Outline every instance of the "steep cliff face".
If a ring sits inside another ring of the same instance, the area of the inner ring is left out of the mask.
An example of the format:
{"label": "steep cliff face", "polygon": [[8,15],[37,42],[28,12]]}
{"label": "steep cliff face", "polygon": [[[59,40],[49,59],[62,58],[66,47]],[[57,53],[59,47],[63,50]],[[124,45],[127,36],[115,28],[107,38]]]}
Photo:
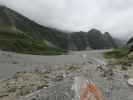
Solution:
{"label": "steep cliff face", "polygon": [[90,30],[87,34],[87,38],[89,42],[90,46],[91,47],[95,49],[100,49],[107,48],[108,47],[101,32],[100,31],[96,29],[94,29]]}
{"label": "steep cliff face", "polygon": [[101,33],[99,30],[95,29],[92,29],[88,32],[84,32],[80,31],[82,32],[78,32],[72,33],[69,37],[69,42],[71,43],[69,43],[71,46],[71,50],[72,48],[75,49],[80,50],[84,50],[89,48],[96,49],[104,49],[113,48],[117,47],[117,45],[115,41],[110,34],[106,32],[105,34]]}
{"label": "steep cliff face", "polygon": [[74,32],[76,33],[72,33],[70,37],[70,41],[72,41],[69,43],[73,44],[74,49],[80,50],[84,50],[88,47],[86,46],[89,46],[86,36],[86,33],[82,32]]}
{"label": "steep cliff face", "polygon": [[[109,34],[111,33],[105,32],[103,36],[109,48],[112,47],[117,48],[118,47],[117,43],[117,39],[115,39]],[[118,44],[119,44],[119,43],[118,42]]]}

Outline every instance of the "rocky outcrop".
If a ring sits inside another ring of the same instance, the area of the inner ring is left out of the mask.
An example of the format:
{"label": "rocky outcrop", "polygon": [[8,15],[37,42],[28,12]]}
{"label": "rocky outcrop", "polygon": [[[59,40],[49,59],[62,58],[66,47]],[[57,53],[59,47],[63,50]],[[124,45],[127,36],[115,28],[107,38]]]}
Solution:
{"label": "rocky outcrop", "polygon": [[86,32],[81,32],[83,31],[77,32],[75,32],[70,35],[69,36],[68,43],[68,47],[71,49],[84,50],[92,48],[93,49],[101,49],[116,48],[118,46],[112,36],[107,32],[104,34],[103,33],[96,29],[91,29],[90,31]]}

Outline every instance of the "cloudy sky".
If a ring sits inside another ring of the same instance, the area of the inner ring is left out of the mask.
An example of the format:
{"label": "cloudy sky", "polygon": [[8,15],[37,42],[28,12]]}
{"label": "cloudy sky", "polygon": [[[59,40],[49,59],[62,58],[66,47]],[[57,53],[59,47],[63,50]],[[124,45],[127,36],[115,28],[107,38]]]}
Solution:
{"label": "cloudy sky", "polygon": [[19,12],[41,24],[58,28],[63,30],[72,31],[78,31],[82,30],[83,31],[87,31],[91,29],[92,28],[96,28],[104,32],[105,31],[112,33],[112,35],[119,37],[125,37],[133,35],[133,0],[0,0],[0,4],[2,4],[6,5],[11,8],[14,9]]}

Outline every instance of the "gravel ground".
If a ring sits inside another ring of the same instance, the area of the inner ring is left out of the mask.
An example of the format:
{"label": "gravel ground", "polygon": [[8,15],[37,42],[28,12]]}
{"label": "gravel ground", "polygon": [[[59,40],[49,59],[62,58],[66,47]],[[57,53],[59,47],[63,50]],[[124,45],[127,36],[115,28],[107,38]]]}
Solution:
{"label": "gravel ground", "polygon": [[[105,98],[105,100],[133,100],[133,88],[127,84],[127,80],[124,78],[125,73],[131,74],[133,69],[131,66],[129,70],[121,70],[119,65],[115,65],[108,63],[109,61],[104,59],[102,56],[103,51],[94,51],[86,52],[88,51],[78,52],[71,52],[70,55],[52,56],[46,56],[26,55],[16,54],[8,52],[2,52],[4,51],[0,52],[0,67],[2,70],[0,84],[0,100],[78,100],[76,99],[75,99],[76,93],[73,88],[75,81],[74,81],[76,77],[83,77],[87,80],[93,80],[101,90]],[[85,54],[88,55],[85,57],[81,57]],[[9,76],[11,77],[6,77]]]}
{"label": "gravel ground", "polygon": [[[43,56],[35,55],[21,54],[10,52],[0,51],[0,79],[5,78],[9,78],[9,77],[14,75],[14,73],[21,71],[28,70],[32,70],[38,67],[46,65],[61,64],[82,64],[82,63],[87,61],[88,59],[88,58],[93,60],[93,58],[98,58],[103,59],[101,55],[101,53],[106,51],[108,50],[103,50],[97,51],[99,50],[93,50],[95,51],[90,51],[74,52],[69,52],[71,53],[67,55],[51,56]],[[80,56],[83,54],[87,54],[87,59],[84,59]]]}

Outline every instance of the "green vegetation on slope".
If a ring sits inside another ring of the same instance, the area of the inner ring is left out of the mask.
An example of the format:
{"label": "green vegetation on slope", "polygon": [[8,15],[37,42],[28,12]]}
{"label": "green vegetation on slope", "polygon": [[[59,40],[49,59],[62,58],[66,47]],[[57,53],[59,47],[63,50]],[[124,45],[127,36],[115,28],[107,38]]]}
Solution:
{"label": "green vegetation on slope", "polygon": [[121,65],[117,67],[121,67],[122,70],[128,70],[128,68],[130,68],[132,66],[133,62],[133,42],[132,37],[127,43],[127,45],[126,45],[122,48],[111,50],[113,51],[107,52],[105,53],[105,57],[110,58],[116,58],[114,62],[112,62],[116,65]]}
{"label": "green vegetation on slope", "polygon": [[110,34],[111,33],[105,32],[103,36],[107,46],[110,47],[116,48],[120,46],[117,45],[117,40],[114,39]]}
{"label": "green vegetation on slope", "polygon": [[71,39],[71,43],[73,43],[77,49],[78,50],[84,50],[88,47],[86,46],[89,46],[87,38],[85,33],[83,32],[76,32],[71,34],[71,38],[69,39]]}
{"label": "green vegetation on slope", "polygon": [[55,29],[50,28],[42,26],[36,23],[21,15],[15,12],[8,9],[8,13],[10,14],[11,19],[15,20],[14,21],[15,27],[20,30],[22,31],[34,39],[38,41],[41,40],[45,40],[49,41],[53,44],[59,48],[67,49],[67,34],[62,32]]}
{"label": "green vegetation on slope", "polygon": [[11,51],[23,53],[38,54],[61,54],[61,52],[65,52],[61,49],[47,46],[43,41],[37,41],[30,37],[25,34],[17,32],[17,33],[12,31],[8,32],[1,31],[0,34],[0,47],[2,50]]}
{"label": "green vegetation on slope", "polygon": [[84,50],[87,48],[97,49],[114,48],[115,46],[115,42],[113,38],[111,37],[109,33],[104,35],[98,30],[97,29],[93,29],[88,32],[76,32],[69,34],[66,33],[55,29],[42,26],[38,24],[24,16],[19,14],[16,12],[6,7],[2,6],[0,6],[0,49],[11,51],[24,53],[39,54],[60,54],[65,52],[70,49],[75,50]]}
{"label": "green vegetation on slope", "polygon": [[72,33],[70,37],[71,41],[70,43],[73,44],[75,44],[75,47],[79,50],[84,50],[89,47],[93,49],[101,49],[116,48],[117,46],[117,45],[115,41],[109,33],[107,32],[104,34],[98,30],[96,29],[92,29],[88,32],[78,32]]}
{"label": "green vegetation on slope", "polygon": [[95,49],[100,49],[109,48],[113,48],[113,45],[108,45],[108,43],[112,42],[110,41],[105,41],[109,39],[106,39],[102,33],[98,30],[94,29],[90,30],[87,34],[87,38],[91,47]]}
{"label": "green vegetation on slope", "polygon": [[127,57],[132,59],[133,57],[132,53],[133,55],[133,37],[130,39],[129,39],[126,46],[122,48],[114,49],[112,51],[108,52],[105,53],[105,57],[112,58],[120,58]]}
{"label": "green vegetation on slope", "polygon": [[114,49],[111,51],[105,53],[105,57],[110,58],[120,58],[124,57],[128,55],[128,51],[130,51],[126,48],[121,48],[117,49]]}
{"label": "green vegetation on slope", "polygon": [[[64,41],[65,41],[65,38],[62,38],[65,36],[63,36],[64,34],[60,32],[60,34],[58,31],[54,31],[54,29],[50,29],[39,25],[25,17],[3,6],[0,6],[0,43],[0,49],[10,51],[18,52],[22,53],[39,54],[60,54],[66,52],[65,49],[64,51],[66,45]],[[46,41],[50,41],[51,44],[53,44],[53,45],[49,45],[44,42]]]}

